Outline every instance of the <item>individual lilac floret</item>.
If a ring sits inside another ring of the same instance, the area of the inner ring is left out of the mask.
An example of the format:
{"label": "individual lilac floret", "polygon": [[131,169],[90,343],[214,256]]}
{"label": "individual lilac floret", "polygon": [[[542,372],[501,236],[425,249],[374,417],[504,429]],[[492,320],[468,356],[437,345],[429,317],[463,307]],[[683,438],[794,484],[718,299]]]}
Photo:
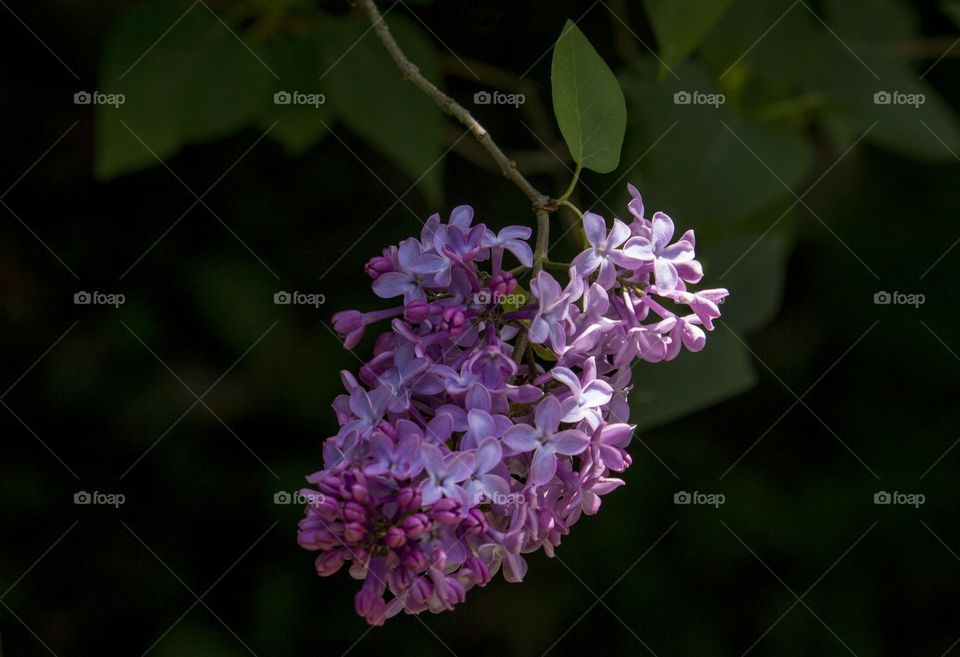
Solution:
{"label": "individual lilac floret", "polygon": [[656,282],[659,290],[670,291],[677,288],[681,280],[693,283],[698,282],[702,276],[701,264],[694,260],[695,254],[694,249],[695,241],[693,231],[687,231],[675,244],[668,244],[674,235],[674,225],[670,216],[658,211],[653,217],[651,237],[634,237],[629,239],[623,248],[624,264],[630,261],[648,262],[653,263]]}
{"label": "individual lilac floret", "polygon": [[558,429],[561,419],[561,406],[555,397],[550,396],[545,398],[537,407],[533,426],[526,424],[518,424],[510,428],[504,435],[504,442],[517,453],[532,452],[532,460],[530,468],[530,479],[534,485],[542,485],[551,480],[557,469],[557,455],[574,456],[584,451],[590,439],[583,432],[575,429],[560,431]]}
{"label": "individual lilac floret", "polygon": [[[632,368],[635,361],[663,362],[704,348],[728,292],[724,289],[692,290],[702,275],[692,230],[673,243],[673,222],[662,212],[648,220],[638,190],[628,185],[630,225],[613,218],[609,233],[604,218],[588,212],[583,225],[590,246],[574,258],[565,276],[535,271],[530,228],[509,225],[497,232],[475,221],[472,207],[456,206],[445,224],[438,213],[428,218],[419,236],[385,249],[365,265],[377,297],[397,300],[382,311],[344,310],[333,315],[333,326],[348,348],[356,347],[370,326],[388,320],[373,341],[372,358],[354,373],[341,372],[345,391],[332,402],[340,430],[322,443],[323,469],[308,476],[306,516],[299,522],[298,543],[317,554],[314,564],[318,576],[329,576],[345,568],[362,583],[353,601],[356,612],[373,626],[399,613],[444,612],[463,602],[471,587],[486,586],[499,573],[508,582],[521,582],[529,568],[524,555],[540,549],[550,556],[580,517],[597,513],[604,497],[626,483],[618,476],[632,464],[628,449],[635,428],[628,423]],[[506,252],[517,258],[520,268],[503,270]]]}
{"label": "individual lilac floret", "polygon": [[610,288],[616,279],[616,272],[615,263],[619,254],[618,249],[631,235],[629,227],[618,219],[614,220],[614,226],[607,235],[605,220],[600,216],[591,212],[585,212],[583,222],[586,238],[591,247],[576,257],[572,263],[580,276],[586,277],[599,270],[597,281],[603,288]]}

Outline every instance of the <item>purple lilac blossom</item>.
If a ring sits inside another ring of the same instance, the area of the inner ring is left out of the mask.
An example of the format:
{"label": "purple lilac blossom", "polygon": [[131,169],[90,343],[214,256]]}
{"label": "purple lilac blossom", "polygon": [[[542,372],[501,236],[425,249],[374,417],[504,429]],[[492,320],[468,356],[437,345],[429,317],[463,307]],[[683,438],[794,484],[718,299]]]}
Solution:
{"label": "purple lilac blossom", "polygon": [[332,402],[341,429],[323,443],[324,468],[308,477],[306,514],[299,524],[298,543],[318,553],[315,563],[317,574],[327,577],[347,566],[351,576],[363,582],[354,602],[357,613],[374,626],[399,613],[442,612],[462,603],[471,587],[486,586],[500,572],[507,582],[521,582],[527,570],[526,554],[542,548],[549,557],[581,516],[598,513],[603,497],[626,483],[618,477],[632,462],[627,450],[635,428],[627,422],[633,363],[670,361],[682,350],[702,350],[728,290],[689,288],[703,277],[692,230],[674,241],[674,221],[660,211],[647,220],[639,192],[628,184],[630,224],[587,213],[583,220],[589,246],[575,258],[562,280],[542,270],[532,275],[531,229],[512,225],[497,232],[474,222],[471,206],[454,207],[447,224],[436,214],[429,218],[419,236],[387,248],[365,265],[376,295],[384,299],[400,298],[389,308],[368,312],[344,309],[332,319],[347,348],[357,347],[369,326],[389,320],[373,343],[373,357],[355,374],[342,372],[345,392]]}

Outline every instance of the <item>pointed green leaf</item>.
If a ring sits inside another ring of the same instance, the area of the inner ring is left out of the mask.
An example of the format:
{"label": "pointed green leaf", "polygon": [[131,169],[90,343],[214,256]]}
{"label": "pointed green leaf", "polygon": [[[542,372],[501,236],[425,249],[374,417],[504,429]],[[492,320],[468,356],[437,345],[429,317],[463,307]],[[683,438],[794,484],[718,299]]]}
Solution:
{"label": "pointed green leaf", "polygon": [[626,128],[626,104],[620,85],[610,69],[576,25],[568,20],[554,50],[552,64],[552,90],[554,110],[560,130],[575,162],[584,168],[601,173],[610,173],[619,165],[621,148]]}
{"label": "pointed green leaf", "polygon": [[680,64],[698,47],[730,5],[733,0],[644,0],[644,4],[659,46],[660,56],[667,68],[671,68]]}

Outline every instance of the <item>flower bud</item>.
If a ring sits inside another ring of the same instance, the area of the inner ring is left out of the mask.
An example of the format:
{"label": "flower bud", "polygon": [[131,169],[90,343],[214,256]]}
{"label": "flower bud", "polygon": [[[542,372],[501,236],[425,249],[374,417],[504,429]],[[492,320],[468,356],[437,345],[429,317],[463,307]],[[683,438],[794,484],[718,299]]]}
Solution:
{"label": "flower bud", "polygon": [[460,520],[459,508],[461,506],[459,501],[451,498],[443,498],[434,503],[431,508],[432,515],[438,523],[447,526],[452,526],[458,524]]}
{"label": "flower bud", "polygon": [[366,530],[364,526],[358,522],[350,522],[344,526],[344,538],[346,541],[355,543],[363,540],[366,535]]}
{"label": "flower bud", "polygon": [[419,490],[414,487],[405,487],[399,491],[396,499],[400,510],[403,511],[410,511],[419,507],[421,503],[421,496]]}
{"label": "flower bud", "polygon": [[457,335],[464,330],[465,322],[465,316],[463,311],[458,308],[448,308],[443,311],[442,320],[440,327],[442,331],[447,331],[453,335]]}
{"label": "flower bud", "polygon": [[337,572],[344,565],[344,554],[342,550],[326,551],[315,559],[315,567],[319,576],[329,576]]}
{"label": "flower bud", "polygon": [[372,280],[377,280],[382,274],[394,271],[390,260],[383,256],[375,256],[365,264],[365,272],[369,275]]}
{"label": "flower bud", "polygon": [[429,517],[423,513],[416,513],[405,518],[401,525],[406,534],[409,539],[414,540],[419,539],[431,529],[431,523]]}
{"label": "flower bud", "polygon": [[422,322],[428,318],[430,314],[430,306],[425,300],[414,300],[407,304],[404,310],[404,318],[407,322],[414,323],[418,323]]}
{"label": "flower bud", "polygon": [[389,547],[394,549],[402,547],[406,542],[406,535],[401,527],[390,527],[385,534],[385,542]]}

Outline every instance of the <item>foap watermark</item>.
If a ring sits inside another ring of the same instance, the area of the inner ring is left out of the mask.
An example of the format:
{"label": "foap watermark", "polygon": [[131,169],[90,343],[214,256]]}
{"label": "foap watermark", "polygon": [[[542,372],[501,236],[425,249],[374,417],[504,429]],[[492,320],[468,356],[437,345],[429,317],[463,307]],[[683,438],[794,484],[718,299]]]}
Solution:
{"label": "foap watermark", "polygon": [[79,291],[74,294],[73,299],[75,305],[106,305],[118,308],[125,303],[125,295],[121,293],[107,293],[96,291],[91,292],[83,291]]}
{"label": "foap watermark", "polygon": [[275,293],[273,298],[276,305],[301,305],[312,306],[317,309],[321,305],[325,304],[325,295],[321,293],[307,293],[295,291],[291,292],[285,291],[279,291]]}
{"label": "foap watermark", "polygon": [[718,508],[725,503],[725,495],[721,493],[704,493],[697,491],[692,492],[680,491],[674,494],[673,498],[676,505],[702,505],[711,506]]}
{"label": "foap watermark", "polygon": [[74,104],[79,105],[108,105],[117,108],[125,103],[125,95],[121,93],[104,93],[97,91],[79,91],[74,94]]}
{"label": "foap watermark", "polygon": [[918,108],[926,102],[925,94],[921,93],[906,93],[898,91],[888,91],[882,90],[874,93],[873,98],[874,105],[909,105]]}
{"label": "foap watermark", "polygon": [[287,105],[310,106],[317,108],[325,103],[325,95],[321,93],[309,93],[297,91],[277,91],[272,98],[275,105]]}
{"label": "foap watermark", "polygon": [[709,105],[717,108],[721,105],[725,104],[725,95],[721,93],[705,93],[698,91],[690,91],[682,90],[675,93],[673,97],[674,104],[679,105]]}
{"label": "foap watermark", "polygon": [[924,494],[920,493],[904,493],[897,491],[891,493],[886,491],[880,491],[875,493],[873,497],[875,505],[896,505],[913,506],[915,509],[924,504],[926,499]]}
{"label": "foap watermark", "polygon": [[506,93],[498,91],[491,91],[479,91],[474,94],[474,104],[479,105],[510,105],[516,108],[525,103],[525,95],[521,93]]}
{"label": "foap watermark", "polygon": [[518,507],[522,505],[526,502],[526,498],[524,494],[519,492],[504,493],[495,491],[489,494],[481,491],[474,495],[474,505],[485,504],[490,504],[498,506],[511,507]]}
{"label": "foap watermark", "polygon": [[874,294],[874,305],[910,305],[917,308],[925,303],[925,295],[918,293],[905,293],[897,291],[891,292],[883,291],[879,291]]}
{"label": "foap watermark", "polygon": [[274,493],[273,499],[275,505],[286,505],[297,504],[295,505],[320,504],[324,502],[325,496],[320,492],[296,490],[298,491],[278,491]]}
{"label": "foap watermark", "polygon": [[484,290],[474,294],[474,303],[485,305],[489,305],[492,303],[496,305],[503,305],[517,307],[523,306],[526,302],[527,296],[522,293],[517,293],[505,294],[488,290]]}
{"label": "foap watermark", "polygon": [[75,505],[86,505],[111,506],[117,509],[125,503],[125,495],[121,493],[106,493],[95,491],[91,493],[86,491],[77,491],[72,498]]}

